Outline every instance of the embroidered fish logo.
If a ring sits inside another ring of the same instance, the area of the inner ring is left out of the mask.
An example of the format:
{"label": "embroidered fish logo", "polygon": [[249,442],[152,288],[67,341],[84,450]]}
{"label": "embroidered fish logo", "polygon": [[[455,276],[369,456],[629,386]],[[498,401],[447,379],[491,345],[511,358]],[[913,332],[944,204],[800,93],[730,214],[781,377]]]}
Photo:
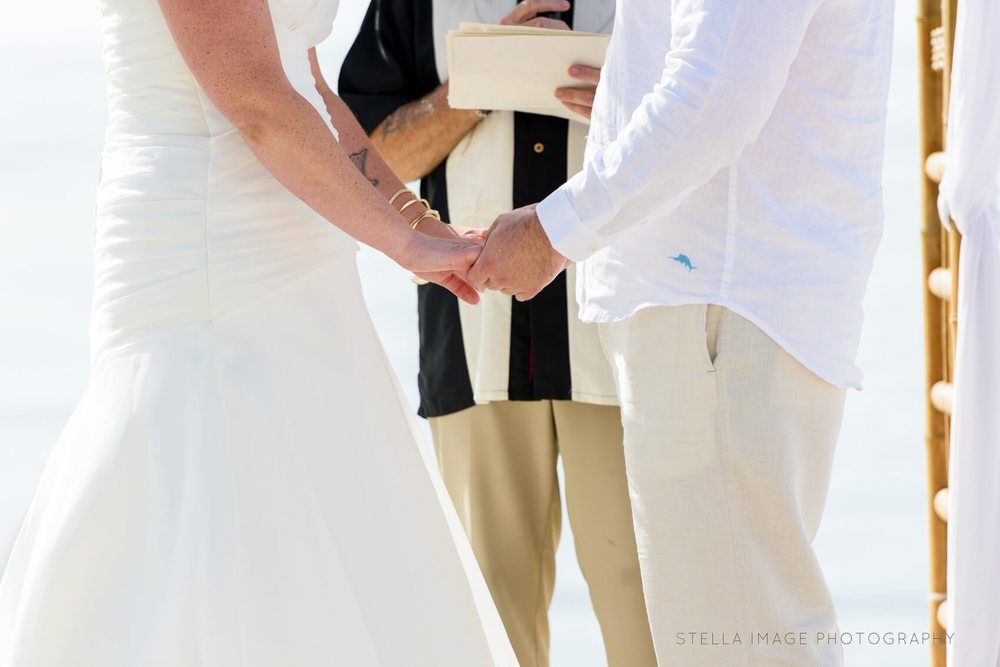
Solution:
{"label": "embroidered fish logo", "polygon": [[690,272],[697,269],[697,267],[694,267],[689,257],[684,254],[679,254],[679,255],[668,258],[680,264],[684,267]]}

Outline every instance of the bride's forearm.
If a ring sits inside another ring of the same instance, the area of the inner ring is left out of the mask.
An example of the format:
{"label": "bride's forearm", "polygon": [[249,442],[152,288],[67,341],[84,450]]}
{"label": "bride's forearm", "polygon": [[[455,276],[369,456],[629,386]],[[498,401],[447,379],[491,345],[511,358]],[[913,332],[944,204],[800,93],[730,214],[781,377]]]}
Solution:
{"label": "bride's forearm", "polygon": [[223,115],[236,127],[259,160],[283,186],[332,223],[360,241],[379,250],[405,266],[412,258],[416,234],[354,165],[316,109],[292,87],[284,70],[267,0],[158,0],[172,37],[196,80]]}
{"label": "bride's forearm", "polygon": [[356,239],[384,253],[398,262],[405,263],[411,232],[406,222],[388,202],[383,190],[394,187],[391,171],[374,176],[367,164],[364,171],[358,169],[359,156],[363,161],[365,154],[351,154],[346,146],[339,143],[314,107],[297,93],[291,92],[280,99],[272,99],[267,109],[258,109],[253,113],[234,115],[232,120],[262,164],[291,192],[328,220]]}
{"label": "bride's forearm", "polygon": [[308,53],[317,90],[322,97],[333,126],[337,129],[340,143],[355,166],[384,197],[389,198],[406,186],[401,179],[388,164],[360,125],[353,113],[340,97],[336,95],[326,81],[320,68],[315,48]]}
{"label": "bride's forearm", "polygon": [[[385,198],[390,199],[406,187],[393,168],[389,165],[371,139],[364,131],[354,114],[342,99],[334,93],[327,83],[320,68],[315,49],[311,49],[309,55],[317,90],[322,97],[329,116],[339,135],[341,145],[357,169]],[[433,236],[448,238],[459,233],[453,228],[430,219],[420,224],[420,231]],[[402,215],[408,223],[414,220],[426,210],[424,206],[410,204]],[[403,195],[394,202],[395,209],[400,209],[407,202],[416,196]]]}
{"label": "bride's forearm", "polygon": [[325,218],[356,239],[386,254],[399,264],[447,288],[471,303],[478,302],[478,295],[461,277],[478,256],[481,245],[471,239],[433,239],[423,231],[439,232],[447,226],[433,220],[416,232],[367,177],[357,169],[348,152],[340,145],[320,112],[292,86],[284,69],[268,0],[158,0],[163,16],[183,59],[206,95],[239,132],[264,167],[293,194]]}

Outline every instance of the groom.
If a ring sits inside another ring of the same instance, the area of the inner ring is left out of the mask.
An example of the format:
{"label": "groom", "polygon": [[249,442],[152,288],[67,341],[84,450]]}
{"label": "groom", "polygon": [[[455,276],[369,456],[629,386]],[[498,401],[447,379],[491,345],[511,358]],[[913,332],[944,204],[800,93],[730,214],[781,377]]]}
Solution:
{"label": "groom", "polygon": [[579,262],[581,317],[598,324],[606,353],[614,368],[625,430],[626,461],[644,588],[659,663],[672,666],[842,665],[833,604],[811,545],[821,520],[847,388],[859,388],[862,375],[854,364],[862,320],[862,301],[882,227],[881,177],[893,14],[892,0],[638,0],[622,3],[597,96],[584,169],[545,200],[497,218],[469,282],[528,300],[570,261]]}

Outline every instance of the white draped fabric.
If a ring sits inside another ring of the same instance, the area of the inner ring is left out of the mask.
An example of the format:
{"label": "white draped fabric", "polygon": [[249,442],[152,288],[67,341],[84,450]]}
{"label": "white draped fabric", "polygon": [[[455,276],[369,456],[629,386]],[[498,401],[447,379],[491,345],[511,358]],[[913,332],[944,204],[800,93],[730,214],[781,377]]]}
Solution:
{"label": "white draped fabric", "polygon": [[959,276],[958,331],[951,455],[948,588],[954,638],[949,650],[949,664],[953,667],[990,667],[1000,665],[1000,489],[1000,273],[1000,38],[1000,4],[993,0],[960,0],[952,86],[946,173],[940,201],[943,222],[951,219],[963,235]]}

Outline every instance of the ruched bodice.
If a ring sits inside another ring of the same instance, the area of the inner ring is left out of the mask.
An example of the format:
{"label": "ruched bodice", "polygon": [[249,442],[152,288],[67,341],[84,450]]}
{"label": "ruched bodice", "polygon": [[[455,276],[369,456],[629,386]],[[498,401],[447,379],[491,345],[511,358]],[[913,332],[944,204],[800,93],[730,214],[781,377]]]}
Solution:
{"label": "ruched bodice", "polygon": [[[265,293],[338,254],[356,248],[355,243],[293,196],[265,169],[230,122],[198,86],[174,42],[156,0],[104,0],[103,41],[109,116],[98,197],[95,294],[92,338],[95,360],[131,342],[192,323],[215,319],[252,304]],[[327,0],[272,0],[270,5],[283,68],[291,84],[331,124],[310,69],[307,52],[329,33],[337,4]]]}

